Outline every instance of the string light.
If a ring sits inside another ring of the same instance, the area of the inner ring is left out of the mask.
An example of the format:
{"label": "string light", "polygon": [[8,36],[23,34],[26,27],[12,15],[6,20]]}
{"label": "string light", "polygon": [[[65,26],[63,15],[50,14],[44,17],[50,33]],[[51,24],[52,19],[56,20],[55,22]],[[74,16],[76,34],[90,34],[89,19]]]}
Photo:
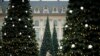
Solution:
{"label": "string light", "polygon": [[8,33],[4,33],[5,37],[7,34]]}
{"label": "string light", "polygon": [[88,24],[85,24],[85,27],[88,27]]}
{"label": "string light", "polygon": [[19,21],[21,21],[20,17],[18,20]]}
{"label": "string light", "polygon": [[60,46],[60,49],[62,49],[62,46]]}
{"label": "string light", "polygon": [[94,47],[92,45],[88,45],[88,49],[92,49]]}
{"label": "string light", "polygon": [[29,39],[31,36],[28,36]]}
{"label": "string light", "polygon": [[20,35],[22,35],[21,31],[19,34]]}
{"label": "string light", "polygon": [[75,48],[75,44],[73,44],[72,43],[71,48]]}
{"label": "string light", "polygon": [[24,0],[21,1],[24,2]]}
{"label": "string light", "polygon": [[14,23],[12,26],[15,27]]}
{"label": "string light", "polygon": [[35,28],[33,25],[33,30]]}
{"label": "string light", "polygon": [[0,46],[1,49],[3,47],[1,46]]}
{"label": "string light", "polygon": [[65,25],[65,28],[68,28],[68,25]]}
{"label": "string light", "polygon": [[9,55],[12,56],[12,54]]}
{"label": "string light", "polygon": [[8,24],[6,23],[5,21],[4,25]]}
{"label": "string light", "polygon": [[27,47],[23,48],[26,49],[26,48]]}
{"label": "string light", "polygon": [[73,11],[74,10],[69,10],[69,13],[72,13]]}
{"label": "string light", "polygon": [[30,18],[27,19],[30,20]]}
{"label": "string light", "polygon": [[4,17],[7,18],[8,18],[8,16]]}
{"label": "string light", "polygon": [[25,25],[25,28],[27,28],[27,25]]}
{"label": "string light", "polygon": [[12,20],[12,18],[9,19]]}
{"label": "string light", "polygon": [[79,8],[82,10],[84,10],[84,7],[82,6]]}
{"label": "string light", "polygon": [[71,30],[72,30],[72,28],[68,28]]}
{"label": "string light", "polygon": [[27,9],[25,12],[28,13]]}
{"label": "string light", "polygon": [[12,9],[13,8],[16,6],[12,5]]}

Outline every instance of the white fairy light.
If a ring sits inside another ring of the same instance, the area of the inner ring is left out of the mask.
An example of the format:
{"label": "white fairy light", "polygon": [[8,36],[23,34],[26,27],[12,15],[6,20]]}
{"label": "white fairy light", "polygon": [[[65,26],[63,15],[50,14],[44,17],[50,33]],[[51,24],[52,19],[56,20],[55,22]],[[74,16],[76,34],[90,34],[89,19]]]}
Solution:
{"label": "white fairy light", "polygon": [[32,28],[34,29],[36,27],[33,26]]}
{"label": "white fairy light", "polygon": [[92,45],[88,45],[88,49],[92,49],[94,47]]}
{"label": "white fairy light", "polygon": [[82,6],[79,8],[82,10],[84,10],[84,7]]}
{"label": "white fairy light", "polygon": [[12,20],[12,18],[9,19]]}
{"label": "white fairy light", "polygon": [[25,25],[25,28],[27,28],[27,25]]}
{"label": "white fairy light", "polygon": [[19,21],[21,21],[20,17],[18,20]]}
{"label": "white fairy light", "polygon": [[12,5],[12,9],[13,8],[16,6]]}
{"label": "white fairy light", "polygon": [[66,28],[68,28],[68,25],[65,25]]}
{"label": "white fairy light", "polygon": [[23,48],[26,49],[26,47]]}
{"label": "white fairy light", "polygon": [[3,47],[1,46],[0,46],[1,49]]}
{"label": "white fairy light", "polygon": [[5,37],[7,34],[8,33],[4,33]]}
{"label": "white fairy light", "polygon": [[71,48],[75,48],[75,44],[73,44],[72,43]]}
{"label": "white fairy light", "polygon": [[27,19],[30,20],[30,18]]}
{"label": "white fairy light", "polygon": [[8,24],[6,23],[5,21],[4,25]]}
{"label": "white fairy light", "polygon": [[8,18],[8,16],[4,17],[7,18]]}
{"label": "white fairy light", "polygon": [[62,46],[60,46],[60,49],[62,49]]}
{"label": "white fairy light", "polygon": [[24,0],[21,1],[24,2]]}
{"label": "white fairy light", "polygon": [[21,31],[19,34],[22,35]]}
{"label": "white fairy light", "polygon": [[15,27],[14,23],[12,26],[13,27]]}
{"label": "white fairy light", "polygon": [[73,11],[74,10],[69,10],[69,13],[72,13]]}
{"label": "white fairy light", "polygon": [[85,27],[88,27],[88,24],[85,24]]}
{"label": "white fairy light", "polygon": [[31,36],[28,36],[29,39]]}
{"label": "white fairy light", "polygon": [[12,54],[9,55],[12,56]]}
{"label": "white fairy light", "polygon": [[25,12],[28,13],[27,9]]}

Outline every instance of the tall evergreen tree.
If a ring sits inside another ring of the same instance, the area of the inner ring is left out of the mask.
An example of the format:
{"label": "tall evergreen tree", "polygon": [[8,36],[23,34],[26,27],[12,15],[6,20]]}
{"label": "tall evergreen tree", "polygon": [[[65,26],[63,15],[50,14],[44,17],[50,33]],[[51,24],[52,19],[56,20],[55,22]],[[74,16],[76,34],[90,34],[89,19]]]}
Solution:
{"label": "tall evergreen tree", "polygon": [[40,56],[46,56],[47,52],[48,52],[53,56],[53,52],[52,54],[53,50],[53,47],[52,42],[50,29],[48,16],[47,19],[45,29],[44,35],[42,43],[40,50]]}
{"label": "tall evergreen tree", "polygon": [[32,14],[31,7],[29,1],[30,0],[10,0],[9,6],[8,7],[8,11],[7,15],[4,19],[4,26],[2,28],[3,45],[3,52],[2,50],[3,54],[2,56],[38,56],[38,49],[37,44],[35,38],[35,30],[33,28],[32,22],[33,23],[31,12]]}
{"label": "tall evergreen tree", "polygon": [[66,19],[66,23],[64,27],[64,37],[61,44],[62,44],[63,48],[63,52],[65,56],[100,56],[100,22],[99,24],[100,20],[100,11],[99,7],[100,5],[100,1],[96,0],[69,0],[69,2],[67,14],[68,17]]}
{"label": "tall evergreen tree", "polygon": [[57,36],[56,28],[55,27],[55,23],[54,26],[52,38],[53,50],[54,54],[52,55],[57,56],[59,55],[57,55],[58,51],[58,47],[59,47]]}
{"label": "tall evergreen tree", "polygon": [[3,53],[2,50],[3,52],[2,45],[3,47],[2,43],[2,39],[0,39],[0,56],[3,56]]}

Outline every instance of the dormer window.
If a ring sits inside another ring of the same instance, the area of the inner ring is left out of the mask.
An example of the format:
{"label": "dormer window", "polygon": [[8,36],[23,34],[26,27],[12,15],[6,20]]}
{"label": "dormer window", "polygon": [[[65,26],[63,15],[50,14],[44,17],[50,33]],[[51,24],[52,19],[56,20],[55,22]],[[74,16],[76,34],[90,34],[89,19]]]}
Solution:
{"label": "dormer window", "polygon": [[62,7],[62,9],[61,13],[66,13],[67,9],[66,7]]}
{"label": "dormer window", "polygon": [[34,11],[34,13],[40,13],[40,12],[39,8],[35,8]]}
{"label": "dormer window", "polygon": [[43,9],[43,13],[49,13],[49,11],[48,7],[44,7]]}
{"label": "dormer window", "polygon": [[58,13],[58,9],[57,8],[53,8],[52,14],[53,13]]}

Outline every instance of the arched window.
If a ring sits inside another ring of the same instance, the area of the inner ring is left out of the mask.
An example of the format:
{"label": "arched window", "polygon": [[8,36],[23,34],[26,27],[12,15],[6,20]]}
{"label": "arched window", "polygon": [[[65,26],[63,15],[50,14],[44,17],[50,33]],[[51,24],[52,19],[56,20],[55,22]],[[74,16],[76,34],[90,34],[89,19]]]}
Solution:
{"label": "arched window", "polygon": [[44,7],[43,9],[43,13],[49,13],[49,11],[48,7]]}
{"label": "arched window", "polygon": [[34,13],[40,13],[40,12],[39,8],[35,8],[34,11]]}
{"label": "arched window", "polygon": [[35,23],[34,25],[36,26],[39,26],[39,20],[35,20],[34,24]]}
{"label": "arched window", "polygon": [[55,27],[56,26],[57,26],[58,23],[57,20],[54,20]]}

